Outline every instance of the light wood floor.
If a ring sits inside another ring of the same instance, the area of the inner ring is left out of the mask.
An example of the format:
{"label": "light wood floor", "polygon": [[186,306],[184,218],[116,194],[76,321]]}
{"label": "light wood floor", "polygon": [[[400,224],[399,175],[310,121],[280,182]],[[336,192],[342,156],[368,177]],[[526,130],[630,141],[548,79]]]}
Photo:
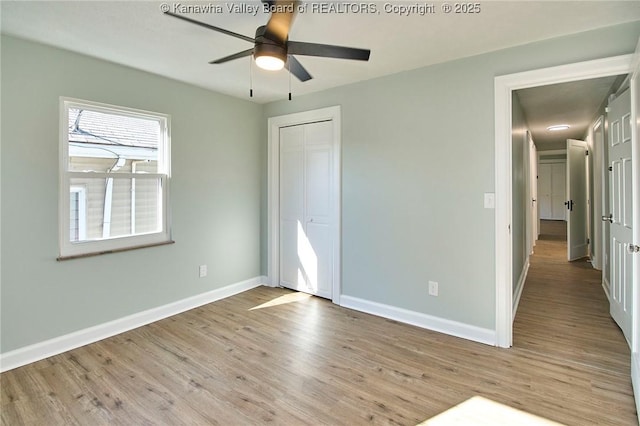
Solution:
{"label": "light wood floor", "polygon": [[436,333],[334,306],[330,302],[281,289],[259,288],[9,372],[1,374],[2,425],[83,425],[220,424],[224,425],[269,424],[293,425],[302,424],[416,424],[477,395],[568,425],[637,425],[629,374],[629,352],[619,331],[606,314],[605,300],[599,295],[597,279],[580,264],[563,264],[551,255],[557,242],[540,241],[515,324],[515,346],[510,349],[500,349]]}
{"label": "light wood floor", "polygon": [[602,288],[601,271],[594,270],[586,258],[572,262],[567,262],[566,225],[565,221],[542,221],[541,237],[536,246],[522,299],[514,325],[514,346],[572,362],[584,364],[628,377],[630,373],[630,354],[622,333],[609,314],[609,304]]}

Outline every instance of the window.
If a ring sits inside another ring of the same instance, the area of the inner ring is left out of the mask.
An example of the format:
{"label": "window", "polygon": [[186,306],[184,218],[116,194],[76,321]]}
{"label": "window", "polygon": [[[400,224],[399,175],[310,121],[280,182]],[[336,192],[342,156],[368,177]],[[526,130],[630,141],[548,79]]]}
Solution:
{"label": "window", "polygon": [[159,114],[61,97],[60,178],[60,259],[147,246],[171,242],[168,215],[168,183],[170,166],[169,131],[169,115]]}

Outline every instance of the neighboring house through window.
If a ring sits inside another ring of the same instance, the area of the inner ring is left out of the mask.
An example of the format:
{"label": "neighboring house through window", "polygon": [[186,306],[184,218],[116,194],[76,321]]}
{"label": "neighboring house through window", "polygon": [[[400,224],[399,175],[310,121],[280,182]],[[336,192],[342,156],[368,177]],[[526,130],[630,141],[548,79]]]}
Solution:
{"label": "neighboring house through window", "polygon": [[170,232],[168,220],[168,187],[170,156],[169,145],[169,119],[167,115],[66,98],[61,98],[60,233],[60,258],[64,258],[170,242]]}
{"label": "neighboring house through window", "polygon": [[70,186],[70,234],[69,232],[70,242],[74,242],[86,240],[86,188],[83,186]]}

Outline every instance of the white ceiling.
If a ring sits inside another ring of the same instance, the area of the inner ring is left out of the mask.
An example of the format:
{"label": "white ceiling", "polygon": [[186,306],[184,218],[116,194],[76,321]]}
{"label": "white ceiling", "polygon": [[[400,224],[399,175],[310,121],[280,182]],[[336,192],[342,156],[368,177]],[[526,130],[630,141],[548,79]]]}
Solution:
{"label": "white ceiling", "polygon": [[[435,14],[404,16],[385,12],[385,4],[406,5],[426,3],[391,0],[387,2],[372,2],[379,13],[313,13],[309,7],[308,12],[297,16],[290,34],[292,40],[368,48],[372,51],[370,62],[363,62],[307,57],[298,58],[315,78],[303,84],[292,78],[293,95],[296,96],[450,60],[531,42],[625,22],[640,20],[640,1],[481,1],[481,13],[470,15],[442,13],[442,2],[434,2]],[[249,43],[163,15],[160,10],[161,2],[133,1],[14,1],[2,0],[1,5],[1,33],[45,43],[161,75],[240,98],[249,99],[249,58],[220,65],[209,65],[208,61],[250,48]],[[224,13],[188,14],[191,18],[253,37],[256,27],[267,22],[269,16],[261,11],[256,15],[226,12],[227,5],[241,2],[239,0],[213,1],[203,2],[167,2],[173,11],[181,12],[172,5],[214,4],[223,6]],[[287,98],[289,79],[285,70],[275,73],[254,69],[254,102],[263,103]],[[260,1],[248,1],[254,5],[260,5]]]}
{"label": "white ceiling", "polygon": [[[619,88],[625,76],[611,76],[574,82],[557,84],[518,90],[516,93],[524,111],[532,137],[538,150],[551,150],[566,149],[566,139],[582,139],[588,131],[588,127],[595,119],[599,109],[606,100],[611,91]],[[568,130],[552,132],[547,130],[548,126],[567,124],[571,126]]]}

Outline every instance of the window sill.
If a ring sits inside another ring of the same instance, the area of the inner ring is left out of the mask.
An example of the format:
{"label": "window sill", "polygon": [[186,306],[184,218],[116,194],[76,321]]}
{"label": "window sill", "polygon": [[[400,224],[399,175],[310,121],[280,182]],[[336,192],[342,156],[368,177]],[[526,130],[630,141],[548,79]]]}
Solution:
{"label": "window sill", "polygon": [[89,257],[97,256],[106,254],[123,252],[145,248],[174,244],[176,241],[170,240],[168,241],[141,245],[122,248],[95,252],[86,253],[75,255],[64,256],[60,256],[55,259],[58,261],[63,261],[82,258]]}

